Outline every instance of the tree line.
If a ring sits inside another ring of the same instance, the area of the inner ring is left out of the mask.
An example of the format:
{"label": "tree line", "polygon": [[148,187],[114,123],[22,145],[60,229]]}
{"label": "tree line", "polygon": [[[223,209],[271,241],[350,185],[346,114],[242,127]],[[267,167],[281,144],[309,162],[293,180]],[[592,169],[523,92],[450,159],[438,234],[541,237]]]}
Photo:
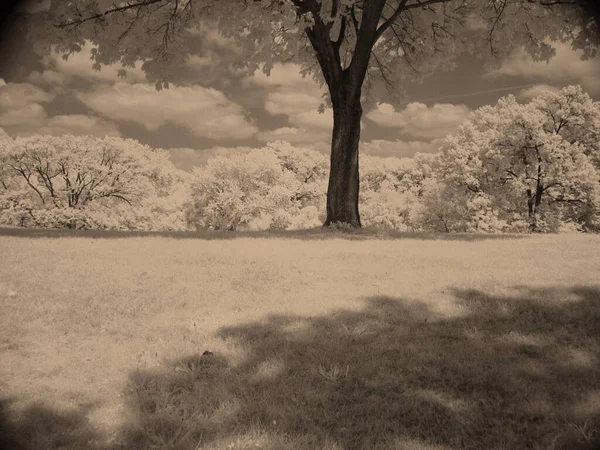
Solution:
{"label": "tree line", "polygon": [[[151,148],[131,139],[67,135],[19,137],[14,139],[0,132],[0,224],[27,227],[124,230],[259,230],[312,228],[327,222],[326,204],[330,161],[323,153],[295,147],[287,142],[274,142],[248,152],[212,158],[203,166],[188,172],[175,168],[165,150]],[[446,137],[438,153],[418,153],[411,158],[361,157],[359,204],[364,226],[403,231],[478,232],[527,232],[598,231],[600,227],[600,102],[595,102],[578,86],[568,86],[557,92],[547,91],[527,103],[520,103],[511,95],[500,99],[496,105],[482,107],[472,112],[457,132]]]}

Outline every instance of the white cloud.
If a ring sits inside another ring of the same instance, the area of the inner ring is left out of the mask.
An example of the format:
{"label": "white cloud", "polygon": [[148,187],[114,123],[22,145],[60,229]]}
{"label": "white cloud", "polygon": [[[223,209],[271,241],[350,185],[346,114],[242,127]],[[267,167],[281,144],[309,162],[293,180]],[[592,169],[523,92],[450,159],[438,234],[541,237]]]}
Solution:
{"label": "white cloud", "polygon": [[30,83],[48,86],[60,86],[64,84],[67,78],[65,74],[48,69],[42,72],[36,71],[31,72],[27,79]]}
{"label": "white cloud", "polygon": [[[310,74],[304,77],[300,74],[301,66],[294,64],[276,64],[268,77],[261,71],[257,71],[254,76],[245,80],[247,84],[254,84],[264,87],[266,91],[266,97],[264,105],[266,111],[272,115],[287,115],[289,128],[305,130],[304,134],[316,133],[320,135],[325,132],[330,136],[333,125],[333,118],[332,111],[327,108],[323,114],[318,113],[318,106],[323,103],[323,95],[325,88],[319,85]],[[305,140],[301,142],[308,142],[311,140]],[[320,136],[313,140],[319,140]]]}
{"label": "white cloud", "polygon": [[518,93],[518,97],[523,99],[530,100],[538,96],[547,91],[557,92],[560,90],[553,86],[547,84],[541,83],[543,84],[538,84],[522,90]]}
{"label": "white cloud", "polygon": [[46,112],[44,108],[40,103],[50,102],[54,96],[45,92],[41,89],[29,83],[6,83],[3,79],[0,85],[0,126],[6,126],[6,127],[37,124],[46,118]]}
{"label": "white cloud", "polygon": [[265,110],[271,114],[283,114],[294,115],[299,113],[303,113],[307,111],[316,111],[321,99],[311,94],[300,92],[290,91],[269,92],[267,100],[265,102]]}
{"label": "white cloud", "polygon": [[501,67],[487,73],[487,77],[511,76],[515,77],[520,76],[536,77],[549,82],[564,84],[579,84],[591,94],[600,93],[600,85],[598,81],[600,72],[600,58],[581,60],[582,51],[573,50],[569,43],[553,42],[551,44],[556,50],[555,56],[547,63],[543,61],[535,61],[526,53],[525,49],[521,48],[516,50],[502,62]]}
{"label": "white cloud", "polygon": [[121,136],[115,124],[111,122],[95,116],[79,115],[63,115],[48,117],[43,108],[36,117],[32,114],[25,117],[16,115],[16,114],[0,116],[0,124],[10,130],[13,135],[18,136],[30,136],[35,134],[59,136],[64,134],[83,135],[90,135],[102,137],[107,135],[112,136]]}
{"label": "white cloud", "polygon": [[22,108],[32,103],[41,103],[53,101],[54,96],[29,83],[5,83],[0,83],[0,113],[10,110]]}
{"label": "white cloud", "polygon": [[33,132],[40,134],[60,135],[64,134],[85,135],[92,135],[102,137],[107,136],[122,136],[114,123],[95,116],[76,114],[73,115],[59,115],[48,118],[47,121]]}
{"label": "white cloud", "polygon": [[74,134],[109,135],[116,136],[120,135],[114,123],[97,117],[78,114],[74,115],[61,115],[49,117],[42,103],[50,102],[54,98],[54,94],[48,93],[39,88],[28,83],[0,83],[0,126],[8,128],[14,135],[22,136],[36,134],[45,134],[58,135],[68,133]]}
{"label": "white cloud", "polygon": [[331,109],[327,109],[321,114],[315,108],[314,110],[306,111],[290,116],[290,122],[294,123],[309,129],[318,129],[326,131],[330,133],[333,127],[333,114]]}
{"label": "white cloud", "polygon": [[6,110],[0,114],[0,126],[16,126],[31,125],[29,126],[39,125],[47,116],[43,106],[37,103],[30,103],[30,104],[9,109]]}
{"label": "white cloud", "polygon": [[383,157],[396,157],[400,158],[407,157],[411,157],[416,153],[432,153],[436,152],[440,149],[443,139],[435,139],[429,142],[396,140],[392,141],[386,140],[373,140],[369,142],[361,143],[361,153],[369,155]]}
{"label": "white cloud", "polygon": [[274,65],[269,75],[267,75],[260,69],[255,72],[254,76],[248,78],[245,82],[268,87],[295,87],[297,92],[303,92],[312,93],[320,96],[324,89],[314,79],[312,75],[303,76],[300,72],[302,66],[291,63],[287,63],[283,64],[279,63]]}
{"label": "white cloud", "polygon": [[140,124],[152,132],[168,122],[186,127],[197,136],[218,139],[228,138],[243,139],[251,137],[258,131],[255,125],[251,123],[242,107],[226,98],[223,93],[214,89],[197,86],[187,87],[173,87],[159,91],[149,84],[134,84],[118,83],[112,86],[103,85],[90,92],[76,94],[77,98],[90,108],[113,120],[129,120]]}
{"label": "white cloud", "polygon": [[209,24],[202,24],[202,29],[188,29],[187,31],[201,42],[201,51],[202,55],[196,54],[189,55],[185,64],[194,69],[202,69],[216,65],[220,62],[226,54],[240,54],[241,52],[234,40],[221,36],[217,28],[213,27]]}
{"label": "white cloud", "polygon": [[415,102],[409,104],[402,110],[396,111],[392,105],[385,103],[379,104],[376,108],[365,116],[381,127],[397,128],[404,134],[429,139],[440,138],[455,131],[462,123],[465,119],[469,112],[469,108],[465,105],[443,104],[435,104],[429,107],[422,103]]}
{"label": "white cloud", "polygon": [[311,129],[317,129],[320,131],[331,131],[333,124],[333,115],[331,109],[326,109],[322,114],[318,112],[318,107],[323,101],[320,96],[312,96],[303,92],[297,93],[294,92],[292,87],[289,92],[281,91],[267,93],[265,104],[265,110],[272,115],[286,115],[290,126]]}
{"label": "white cloud", "polygon": [[54,52],[50,55],[44,58],[43,63],[46,68],[40,76],[47,79],[54,77],[55,81],[58,81],[55,75],[45,75],[45,72],[49,70],[63,75],[67,77],[78,77],[91,80],[111,83],[120,82],[134,83],[143,82],[147,80],[144,72],[137,66],[134,68],[125,68],[126,72],[126,78],[119,77],[119,70],[125,69],[118,63],[110,65],[102,66],[100,71],[93,69],[94,62],[90,59],[91,55],[91,50],[95,47],[87,40],[81,50],[69,56],[67,60],[63,59],[62,55]]}

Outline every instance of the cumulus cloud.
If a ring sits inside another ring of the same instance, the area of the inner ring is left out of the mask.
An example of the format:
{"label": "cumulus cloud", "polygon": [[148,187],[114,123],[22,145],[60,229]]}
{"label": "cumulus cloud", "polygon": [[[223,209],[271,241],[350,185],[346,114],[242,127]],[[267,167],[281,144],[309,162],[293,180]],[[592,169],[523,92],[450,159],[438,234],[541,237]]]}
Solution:
{"label": "cumulus cloud", "polygon": [[30,83],[46,86],[60,86],[64,85],[67,79],[65,74],[48,69],[49,70],[38,71],[34,71],[30,73],[27,79]]}
{"label": "cumulus cloud", "polygon": [[273,115],[278,114],[295,115],[311,111],[317,112],[317,108],[321,101],[319,97],[306,93],[289,90],[280,90],[282,91],[270,92],[268,94],[265,103],[265,110]]}
{"label": "cumulus cloud", "polygon": [[82,135],[92,135],[102,137],[107,136],[122,136],[114,123],[95,116],[76,114],[71,115],[59,115],[48,118],[40,127],[34,130],[35,133],[44,134],[48,134],[56,136],[65,134]]}
{"label": "cumulus cloud", "polygon": [[195,69],[204,69],[208,67],[215,66],[226,61],[231,62],[232,57],[241,54],[241,50],[236,45],[233,39],[226,38],[220,35],[218,29],[207,24],[203,24],[201,29],[190,29],[186,30],[196,39],[192,45],[197,44],[195,51],[200,52],[190,54],[186,60],[186,65]]}
{"label": "cumulus cloud", "polygon": [[0,85],[0,125],[8,128],[16,126],[31,126],[36,125],[46,119],[47,115],[45,109],[40,103],[44,103],[49,102],[53,99],[52,95],[29,83],[6,83],[3,79]]}
{"label": "cumulus cloud", "polygon": [[264,141],[270,136],[276,137],[280,135],[290,142],[301,143],[318,142],[324,139],[330,139],[333,125],[333,117],[332,112],[329,108],[322,114],[318,112],[319,105],[323,103],[323,94],[325,89],[317,83],[311,75],[303,77],[300,72],[300,66],[295,64],[275,64],[269,76],[258,70],[254,76],[246,79],[246,83],[257,85],[263,87],[266,93],[264,107],[267,112],[272,115],[287,115],[288,126],[274,131],[264,132],[260,139]]}
{"label": "cumulus cloud", "polygon": [[44,112],[37,117],[30,117],[19,120],[5,121],[0,115],[0,124],[10,130],[14,136],[30,136],[36,134],[59,136],[64,134],[83,135],[90,135],[102,137],[107,136],[122,136],[114,123],[98,117],[77,114],[71,115],[61,115],[49,117]]}
{"label": "cumulus cloud", "polygon": [[46,110],[39,103],[30,103],[30,104],[9,109],[6,110],[0,114],[0,126],[6,127],[15,126],[21,126],[28,125],[32,126],[37,125],[47,118]]}
{"label": "cumulus cloud", "polygon": [[541,83],[522,90],[518,93],[518,97],[526,100],[530,100],[538,96],[547,91],[557,92],[560,90],[553,86],[547,84]]}
{"label": "cumulus cloud", "polygon": [[46,92],[43,90],[29,83],[6,83],[3,79],[0,85],[0,113],[10,110],[22,108],[34,103],[43,103],[53,101],[54,95]]}
{"label": "cumulus cloud", "polygon": [[386,140],[374,140],[367,142],[361,144],[361,152],[367,155],[383,157],[396,157],[400,158],[407,157],[411,157],[416,153],[433,153],[439,151],[439,150],[444,139],[435,139],[429,142],[419,141],[412,141],[396,140],[392,141]]}
{"label": "cumulus cloud", "polygon": [[600,83],[598,83],[598,74],[600,74],[600,58],[581,60],[582,51],[578,50],[573,50],[569,43],[551,42],[552,46],[556,48],[556,53],[549,62],[541,61],[534,61],[524,48],[517,49],[503,61],[498,69],[490,71],[485,75],[492,78],[501,76],[516,77],[535,77],[545,81],[561,84],[579,84],[591,94],[600,94]]}
{"label": "cumulus cloud", "polygon": [[134,84],[118,83],[112,86],[102,85],[91,91],[77,94],[77,98],[91,109],[113,120],[127,120],[141,124],[150,131],[154,131],[168,122],[185,127],[197,136],[215,139],[243,139],[250,138],[258,131],[241,106],[227,99],[223,93],[214,89],[197,86],[185,87],[173,87],[159,91],[149,84]]}
{"label": "cumulus cloud", "polygon": [[396,128],[403,134],[407,134],[413,136],[428,139],[441,138],[448,134],[453,132],[462,124],[469,112],[469,108],[465,105],[443,104],[435,104],[430,107],[422,103],[415,102],[409,104],[402,110],[396,111],[392,105],[385,103],[379,104],[377,108],[368,113],[366,117],[381,127]]}
{"label": "cumulus cloud", "polygon": [[300,72],[302,66],[291,63],[279,63],[274,65],[269,75],[267,75],[261,70],[256,71],[255,75],[245,80],[249,83],[263,86],[274,87],[287,87],[294,86],[297,92],[303,92],[312,93],[319,96],[324,90],[314,79],[312,75],[303,76]]}
{"label": "cumulus cloud", "polygon": [[53,100],[55,96],[29,83],[8,83],[2,82],[0,86],[0,126],[4,127],[14,135],[23,136],[35,134],[46,134],[57,135],[69,133],[74,134],[106,135],[119,136],[120,134],[115,124],[111,122],[98,117],[79,114],[69,115],[61,115],[49,117],[43,105]]}
{"label": "cumulus cloud", "polygon": [[229,87],[233,81],[238,81],[244,77],[244,70],[234,68],[236,60],[241,57],[241,50],[232,39],[222,37],[217,30],[209,24],[203,23],[200,29],[187,29],[189,35],[186,39],[190,52],[182,65],[178,66],[173,72],[173,82],[177,84],[199,84],[212,87]]}

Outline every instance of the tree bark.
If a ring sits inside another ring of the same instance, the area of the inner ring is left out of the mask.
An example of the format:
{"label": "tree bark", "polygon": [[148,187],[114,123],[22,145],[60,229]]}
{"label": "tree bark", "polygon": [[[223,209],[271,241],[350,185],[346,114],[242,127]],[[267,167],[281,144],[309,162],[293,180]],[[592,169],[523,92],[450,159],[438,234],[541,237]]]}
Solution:
{"label": "tree bark", "polygon": [[358,206],[359,196],[359,152],[360,128],[362,113],[362,107],[360,101],[360,93],[354,95],[338,96],[342,100],[333,102],[334,125],[333,126],[329,181],[327,196],[327,216],[324,226],[328,226],[334,223],[339,222],[358,228],[361,224]]}
{"label": "tree bark", "polygon": [[537,229],[537,220],[544,190],[543,185],[538,181],[536,188],[535,195],[530,188],[527,190],[528,200],[528,208],[530,223],[530,231],[534,233]]}

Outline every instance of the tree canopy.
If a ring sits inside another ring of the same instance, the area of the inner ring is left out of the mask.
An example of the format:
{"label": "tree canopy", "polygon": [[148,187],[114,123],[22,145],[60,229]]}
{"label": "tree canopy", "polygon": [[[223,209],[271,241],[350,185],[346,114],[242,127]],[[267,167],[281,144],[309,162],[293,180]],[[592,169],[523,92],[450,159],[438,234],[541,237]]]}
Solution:
{"label": "tree canopy", "polygon": [[[118,62],[124,65],[122,75],[138,61],[143,62],[142,68],[159,89],[168,86],[176,67],[184,62],[190,51],[188,37],[208,27],[216,27],[222,35],[233,40],[241,54],[232,68],[252,73],[260,68],[268,74],[276,62],[292,62],[301,65],[304,73],[313,74],[319,82],[340,83],[341,73],[347,69],[360,85],[365,75],[367,92],[389,95],[384,88],[401,87],[398,82],[407,77],[424,76],[439,68],[451,68],[456,55],[467,52],[500,57],[519,45],[525,46],[535,59],[549,59],[553,54],[551,41],[571,41],[575,48],[584,50],[584,57],[594,56],[598,42],[598,27],[587,3],[568,0],[528,0],[520,2],[509,0],[178,0],[138,0],[117,4],[112,0],[80,0],[73,2],[50,0],[48,9],[34,13],[35,27],[29,27],[39,52],[44,55],[53,48],[66,55],[79,51],[87,40],[97,46],[91,56],[95,68]],[[376,101],[378,95],[365,95],[365,99]]]}
{"label": "tree canopy", "polygon": [[[507,226],[519,222],[535,230],[556,231],[561,223],[570,221],[589,230],[598,227],[600,202],[600,167],[599,163],[600,121],[600,102],[595,102],[577,86],[569,86],[558,92],[546,92],[526,104],[519,104],[513,95],[500,99],[496,105],[483,107],[473,112],[454,136],[448,137],[441,159],[439,178],[444,181],[443,194],[446,204],[456,204],[455,213],[463,207],[466,221],[472,221],[475,229],[487,220],[494,222],[494,226],[500,226],[498,220],[504,221]],[[465,214],[470,207],[474,215]]]}
{"label": "tree canopy", "polygon": [[170,229],[163,221],[171,219],[173,227],[178,228],[176,216],[177,203],[171,195],[177,192],[173,187],[182,182],[185,177],[183,173],[174,168],[165,151],[155,150],[134,140],[113,137],[99,138],[87,136],[51,136],[37,135],[13,140],[0,129],[0,211],[3,221],[10,224],[48,227],[113,228],[137,229],[141,216],[156,215],[155,221],[142,220],[147,226]]}

